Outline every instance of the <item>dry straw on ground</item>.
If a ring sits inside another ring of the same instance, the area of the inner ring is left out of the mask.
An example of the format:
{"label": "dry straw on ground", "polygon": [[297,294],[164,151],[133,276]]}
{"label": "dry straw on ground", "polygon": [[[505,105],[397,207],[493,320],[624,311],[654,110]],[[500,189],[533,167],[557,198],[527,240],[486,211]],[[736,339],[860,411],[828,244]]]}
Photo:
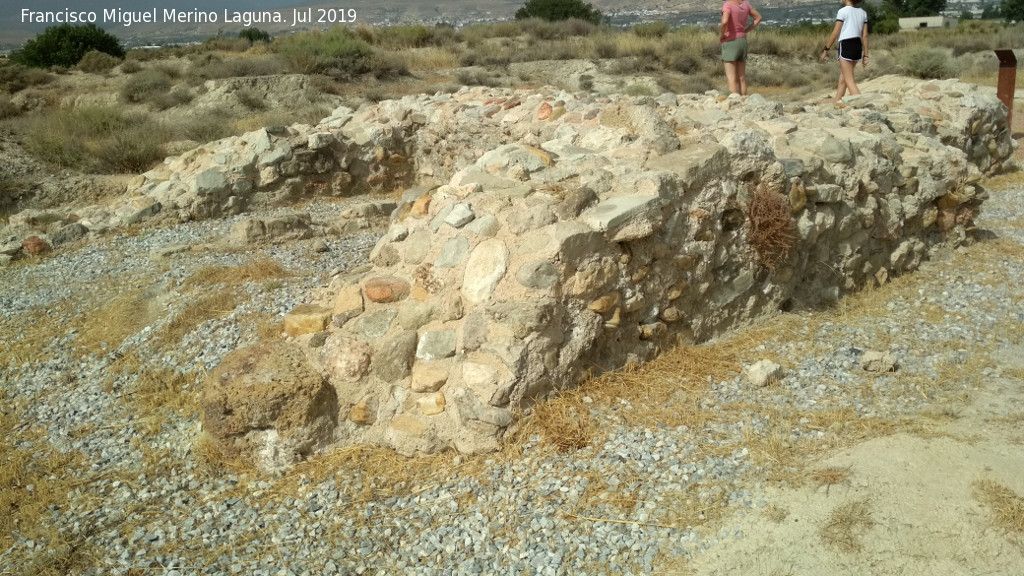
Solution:
{"label": "dry straw on ground", "polygon": [[1015,539],[1019,539],[1024,533],[1024,498],[1003,484],[991,479],[982,479],[974,482],[974,498],[991,510],[993,523],[999,528]]}
{"label": "dry straw on ground", "polygon": [[870,503],[866,500],[861,500],[848,503],[835,508],[824,525],[820,530],[820,536],[825,543],[841,552],[849,553],[860,551],[863,547],[861,538],[876,524],[872,517]]}

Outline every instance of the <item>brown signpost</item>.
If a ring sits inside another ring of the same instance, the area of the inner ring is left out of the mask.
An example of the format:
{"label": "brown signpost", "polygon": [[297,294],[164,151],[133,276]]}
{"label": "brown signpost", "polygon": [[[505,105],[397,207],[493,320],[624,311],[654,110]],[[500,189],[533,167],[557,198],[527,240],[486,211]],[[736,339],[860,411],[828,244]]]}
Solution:
{"label": "brown signpost", "polygon": [[1012,50],[1005,49],[1003,50],[995,50],[999,63],[999,70],[997,90],[997,97],[1007,108],[1007,124],[1012,127],[1013,102],[1014,98],[1017,61],[1015,56]]}

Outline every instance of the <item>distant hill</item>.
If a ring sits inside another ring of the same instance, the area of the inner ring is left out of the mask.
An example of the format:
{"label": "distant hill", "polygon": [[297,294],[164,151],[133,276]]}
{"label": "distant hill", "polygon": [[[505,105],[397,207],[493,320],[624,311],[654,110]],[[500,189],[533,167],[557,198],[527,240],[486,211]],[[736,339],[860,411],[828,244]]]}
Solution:
{"label": "distant hill", "polygon": [[[356,22],[375,26],[419,22],[431,24],[444,22],[459,26],[480,22],[509,19],[526,0],[434,0],[430,2],[394,0],[349,0],[329,3],[317,0],[162,0],[158,3],[148,0],[83,0],[72,3],[65,0],[5,0],[0,15],[0,50],[11,50],[55,23],[22,22],[23,10],[64,15],[66,10],[75,13],[95,14],[97,25],[110,31],[130,46],[199,40],[220,34],[233,36],[248,24],[279,34],[317,27],[329,27],[332,22],[349,21],[350,10],[355,10]],[[721,0],[682,0],[671,2],[663,0],[594,0],[593,4],[612,18],[613,24],[623,25],[635,21],[665,19],[678,23],[714,23],[714,14],[721,5]],[[762,12],[798,10],[812,4],[826,6],[819,0],[802,0],[759,2],[754,3]],[[154,12],[156,22],[123,24],[127,15]],[[296,10],[311,16],[312,22],[293,25]],[[210,20],[201,22],[167,22],[168,10],[185,20]],[[267,13],[283,22],[264,21]]]}

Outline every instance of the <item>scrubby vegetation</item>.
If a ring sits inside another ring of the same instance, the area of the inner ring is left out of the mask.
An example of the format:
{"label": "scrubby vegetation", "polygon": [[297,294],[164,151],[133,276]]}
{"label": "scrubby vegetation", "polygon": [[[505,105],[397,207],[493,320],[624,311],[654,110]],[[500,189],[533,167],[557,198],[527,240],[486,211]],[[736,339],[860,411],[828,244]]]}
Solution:
{"label": "scrubby vegetation", "polygon": [[77,25],[63,24],[49,29],[33,39],[28,41],[22,49],[12,54],[12,61],[29,66],[46,68],[55,66],[70,67],[77,65],[87,53],[94,50],[122,59],[125,53],[117,38],[93,24]]}
{"label": "scrubby vegetation", "polygon": [[[613,90],[632,95],[654,95],[663,91],[700,93],[725,86],[717,36],[713,28],[674,28],[663,22],[640,23],[628,29],[612,28],[585,14],[573,12],[568,19],[548,18],[549,14],[456,29],[450,26],[343,27],[274,37],[258,29],[248,29],[237,37],[217,36],[199,45],[131,51],[124,57],[96,49],[81,54],[70,76],[14,63],[0,65],[0,119],[33,155],[51,164],[101,172],[142,171],[161,159],[170,142],[200,143],[272,124],[317,121],[343,100],[352,105],[420,92],[456,91],[460,85],[515,86],[554,83],[568,90]],[[972,20],[954,29],[888,34],[873,26],[871,67],[857,72],[859,79],[895,73],[924,78],[960,77],[970,82],[995,83],[994,48],[1015,45],[1023,27],[992,20]],[[752,92],[793,100],[811,98],[815,90],[833,90],[835,65],[816,60],[831,26],[806,24],[783,29],[763,27],[750,37],[751,63],[747,70]],[[304,92],[279,99],[267,98],[273,79],[255,89],[249,84],[229,88],[227,95],[208,102],[207,93],[233,78],[273,77],[286,74],[306,74]],[[540,72],[560,65],[529,67],[525,63],[554,60],[583,62],[581,72],[569,77]],[[107,96],[65,79],[98,74]],[[870,7],[878,22],[892,14],[884,8]],[[550,0],[537,3],[547,8],[559,3]]]}
{"label": "scrubby vegetation", "polygon": [[597,24],[602,21],[602,14],[592,4],[578,0],[529,0],[514,14],[517,20],[521,19],[538,18],[550,21],[557,21],[575,18]]}

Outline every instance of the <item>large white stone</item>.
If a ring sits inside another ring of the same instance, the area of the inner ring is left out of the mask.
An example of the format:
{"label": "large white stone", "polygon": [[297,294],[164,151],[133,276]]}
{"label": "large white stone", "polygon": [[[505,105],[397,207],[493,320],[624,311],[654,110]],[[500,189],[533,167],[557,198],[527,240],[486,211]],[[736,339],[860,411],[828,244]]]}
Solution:
{"label": "large white stone", "polygon": [[489,239],[480,243],[472,252],[467,263],[463,281],[462,292],[466,299],[473,303],[480,303],[489,299],[495,288],[507,272],[509,261],[509,250],[503,241],[495,239]]}

